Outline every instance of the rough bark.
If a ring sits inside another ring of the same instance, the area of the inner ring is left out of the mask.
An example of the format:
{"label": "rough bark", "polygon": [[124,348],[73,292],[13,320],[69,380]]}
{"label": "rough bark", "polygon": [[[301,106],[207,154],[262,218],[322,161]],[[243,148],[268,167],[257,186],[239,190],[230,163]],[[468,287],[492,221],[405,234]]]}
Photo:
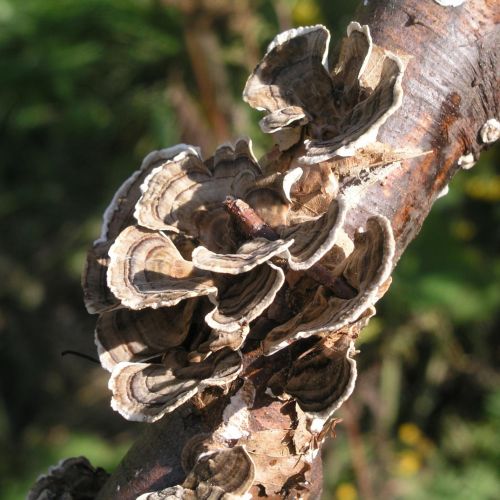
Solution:
{"label": "rough bark", "polygon": [[424,151],[433,150],[432,154],[404,162],[403,168],[394,172],[384,185],[374,186],[365,198],[365,206],[374,206],[391,220],[396,238],[397,254],[400,255],[419,231],[436,197],[460,168],[456,160],[469,152],[477,159],[483,146],[479,137],[480,128],[489,118],[498,117],[500,104],[499,91],[498,57],[500,8],[494,0],[469,0],[457,8],[443,7],[432,1],[403,0],[369,2],[368,7],[360,11],[361,22],[369,24],[374,41],[396,52],[410,54],[412,58],[407,66],[403,82],[404,94],[402,106],[380,132],[378,140],[400,147],[405,145],[418,147]]}
{"label": "rough bark", "polygon": [[[365,194],[362,206],[367,212],[385,215],[390,220],[395,234],[397,259],[401,256],[408,244],[418,233],[437,196],[459,169],[458,158],[471,152],[476,159],[485,145],[480,142],[479,130],[488,119],[500,115],[500,104],[497,57],[500,40],[498,25],[500,14],[497,0],[468,0],[458,7],[443,7],[432,0],[372,0],[359,9],[358,21],[369,25],[375,43],[400,55],[410,55],[403,83],[404,99],[401,107],[381,129],[378,139],[397,148],[411,147],[432,153],[402,162],[402,166],[382,181],[372,185]],[[195,434],[212,432],[222,423],[224,410],[231,404],[231,396],[241,389],[244,380],[244,390],[255,394],[248,410],[248,431],[256,433],[270,429],[286,431],[297,427],[297,416],[294,408],[268,396],[265,391],[272,375],[288,365],[290,352],[280,352],[271,357],[263,357],[258,337],[266,330],[265,320],[258,321],[244,350],[244,369],[239,382],[223,397],[219,392],[204,394],[203,406],[195,400],[157,423],[148,426],[99,494],[98,499],[133,499],[142,493],[182,483],[185,477],[181,464],[181,453],[185,443]],[[290,481],[280,496],[301,494],[309,498],[319,498],[322,482],[320,453],[310,463],[305,456],[287,470],[280,471]],[[361,209],[348,222],[352,231],[367,219]],[[254,487],[250,492],[256,497],[265,493]],[[270,436],[266,435],[266,446],[271,447]],[[315,440],[319,436],[307,435],[307,439]]]}

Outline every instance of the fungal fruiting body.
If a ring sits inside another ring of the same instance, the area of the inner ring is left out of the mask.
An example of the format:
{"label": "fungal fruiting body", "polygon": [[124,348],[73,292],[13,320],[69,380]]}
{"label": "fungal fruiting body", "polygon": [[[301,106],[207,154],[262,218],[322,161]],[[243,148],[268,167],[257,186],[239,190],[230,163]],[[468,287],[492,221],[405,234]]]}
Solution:
{"label": "fungal fruiting body", "polygon": [[[395,246],[391,225],[383,215],[363,211],[355,229],[349,221],[365,191],[395,168],[399,153],[376,141],[379,129],[402,104],[403,60],[373,43],[368,26],[351,23],[334,66],[328,64],[329,31],[321,25],[290,30],[277,36],[246,83],[242,98],[265,114],[260,123],[262,131],[271,135],[276,145],[273,155],[257,161],[248,138],[222,145],[206,160],[195,146],[184,144],[151,153],[117,192],[104,216],[101,234],[89,252],[82,280],[88,312],[99,315],[95,337],[101,363],[110,373],[111,406],[127,419],[154,422],[197,396],[198,406],[206,388],[220,388],[221,394],[247,380],[243,351],[253,327],[264,321],[271,325],[260,340],[263,353],[272,357],[287,349],[293,362],[284,369],[278,367],[263,391],[274,399],[294,401],[305,436],[321,436],[334,420],[333,414],[352,393],[357,375],[354,340],[375,312],[374,305],[389,287]],[[248,420],[254,397],[239,400],[243,408],[225,418],[213,438],[199,440],[204,451],[191,459],[184,484],[139,498],[195,498],[199,495],[245,496],[263,466],[246,452],[255,437],[251,432],[233,431],[242,415]],[[297,454],[317,449],[295,435]],[[231,481],[217,483],[221,468]],[[283,457],[289,467],[297,457]]]}

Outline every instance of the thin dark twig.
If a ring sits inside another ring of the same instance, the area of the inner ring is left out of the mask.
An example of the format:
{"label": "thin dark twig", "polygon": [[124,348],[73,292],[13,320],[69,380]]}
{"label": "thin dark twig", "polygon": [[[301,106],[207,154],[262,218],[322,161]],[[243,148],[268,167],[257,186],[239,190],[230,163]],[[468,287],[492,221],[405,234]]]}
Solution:
{"label": "thin dark twig", "polygon": [[260,217],[247,203],[242,200],[227,196],[224,202],[224,206],[229,213],[238,221],[240,228],[245,235],[246,236],[252,238],[262,237],[271,241],[275,241],[279,239],[279,235],[268,225],[263,221]]}
{"label": "thin dark twig", "polygon": [[61,356],[71,355],[82,358],[97,364],[100,364],[99,360],[89,355],[72,350],[65,350],[61,352]]}

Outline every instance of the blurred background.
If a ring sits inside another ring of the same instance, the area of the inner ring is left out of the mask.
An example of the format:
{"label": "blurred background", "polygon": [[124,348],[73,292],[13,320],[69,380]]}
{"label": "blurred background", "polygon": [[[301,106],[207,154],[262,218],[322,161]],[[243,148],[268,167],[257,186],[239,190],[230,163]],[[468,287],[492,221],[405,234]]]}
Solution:
{"label": "blurred background", "polygon": [[[219,143],[244,135],[252,136],[258,156],[270,145],[257,126],[259,116],[239,98],[246,79],[275,33],[293,26],[322,22],[332,29],[334,42],[339,40],[352,17],[357,1],[293,0],[0,0],[0,323],[0,497],[4,500],[21,500],[38,475],[64,457],[85,455],[95,464],[112,471],[142,427],[125,421],[110,409],[106,373],[89,360],[60,354],[69,349],[94,356],[93,331],[96,318],[88,315],[83,306],[79,279],[87,247],[98,236],[102,213],[120,183],[136,169],[147,152],[183,141],[200,145],[207,158]],[[500,381],[498,332],[500,325],[500,175],[498,147],[485,153],[474,170],[459,173],[450,185],[450,193],[436,203],[422,231],[398,265],[390,291],[379,304],[379,313],[359,339],[361,375],[355,393],[339,414],[345,421],[337,427],[337,438],[325,447],[325,499],[494,499],[500,490]]]}

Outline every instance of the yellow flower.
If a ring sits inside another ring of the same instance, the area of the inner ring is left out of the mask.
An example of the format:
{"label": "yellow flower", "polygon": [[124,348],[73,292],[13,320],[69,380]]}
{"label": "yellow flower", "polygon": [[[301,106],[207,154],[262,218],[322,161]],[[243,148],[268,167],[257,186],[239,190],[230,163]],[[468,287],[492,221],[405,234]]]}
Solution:
{"label": "yellow flower", "polygon": [[335,495],[335,500],[357,500],[358,496],[357,491],[354,485],[350,483],[342,483],[336,488]]}
{"label": "yellow flower", "polygon": [[298,0],[293,9],[292,14],[293,20],[296,25],[310,25],[315,24],[319,22],[321,18],[321,14],[320,9],[317,4],[314,0]]}
{"label": "yellow flower", "polygon": [[411,476],[416,474],[420,469],[422,465],[420,455],[414,451],[410,450],[407,450],[400,453],[397,465],[397,470],[399,475],[406,476]]}
{"label": "yellow flower", "polygon": [[404,423],[399,427],[398,431],[398,435],[401,442],[409,446],[415,446],[423,438],[422,433],[416,425],[412,423]]}
{"label": "yellow flower", "polygon": [[488,202],[495,202],[500,200],[500,176],[494,176],[489,178],[484,177],[473,177],[467,180],[464,187],[466,194],[473,198]]}

